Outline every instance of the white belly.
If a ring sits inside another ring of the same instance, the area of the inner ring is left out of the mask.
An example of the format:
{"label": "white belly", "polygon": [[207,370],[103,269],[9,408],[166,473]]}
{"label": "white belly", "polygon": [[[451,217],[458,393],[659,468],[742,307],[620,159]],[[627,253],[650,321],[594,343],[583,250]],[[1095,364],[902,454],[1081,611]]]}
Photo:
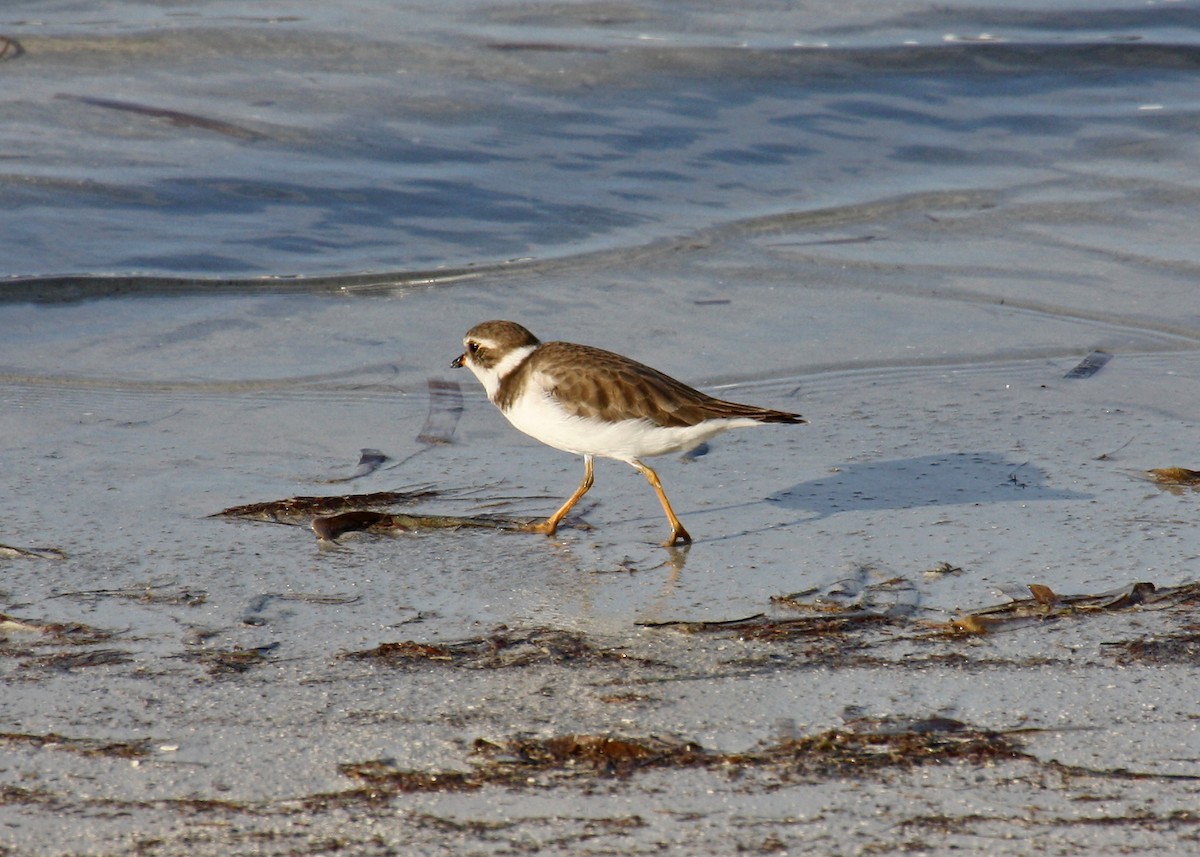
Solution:
{"label": "white belly", "polygon": [[613,422],[570,416],[554,400],[538,391],[521,396],[505,414],[514,427],[547,445],[576,454],[586,454],[628,461],[691,449],[710,438],[730,428],[759,424],[754,420],[745,418],[711,420],[694,426],[678,427],[664,427],[642,419]]}

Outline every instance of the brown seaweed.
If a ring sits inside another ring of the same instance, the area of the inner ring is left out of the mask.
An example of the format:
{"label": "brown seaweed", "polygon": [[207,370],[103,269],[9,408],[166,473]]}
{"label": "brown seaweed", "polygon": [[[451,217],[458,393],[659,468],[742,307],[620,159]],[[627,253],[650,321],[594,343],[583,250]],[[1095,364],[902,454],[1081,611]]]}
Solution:
{"label": "brown seaweed", "polygon": [[185,587],[170,589],[149,583],[143,586],[114,589],[81,590],[56,593],[53,598],[70,598],[96,600],[103,598],[113,598],[134,601],[144,604],[154,604],[177,605],[196,607],[204,604],[207,599],[207,591]]}
{"label": "brown seaweed", "polygon": [[377,511],[437,497],[443,493],[429,487],[420,487],[404,491],[384,491],[358,494],[331,496],[297,496],[280,500],[256,503],[227,508],[209,517],[237,518],[294,525],[309,525],[311,517],[331,515],[352,511],[373,510]]}
{"label": "brown seaweed", "polygon": [[0,543],[0,557],[11,558],[23,558],[40,559],[61,560],[66,558],[66,554],[57,548],[37,547],[24,548]]}
{"label": "brown seaweed", "polygon": [[528,521],[492,516],[416,515],[412,514],[365,511],[352,511],[334,515],[315,517],[311,523],[311,528],[320,540],[331,541],[346,533],[356,531],[387,532],[409,531],[423,529],[491,529],[511,531],[526,531],[530,525]]}
{"label": "brown seaweed", "polygon": [[1178,586],[1160,591],[1151,582],[1136,582],[1116,590],[1098,594],[1061,595],[1041,583],[1028,585],[1032,597],[973,611],[952,620],[942,628],[953,633],[982,634],[998,628],[1032,620],[1043,621],[1131,608],[1151,602],[1160,602],[1173,597],[1188,597],[1192,591]]}
{"label": "brown seaweed", "polygon": [[54,733],[39,734],[6,732],[0,734],[0,743],[30,746],[43,749],[63,750],[86,756],[100,756],[120,758],[139,758],[150,755],[150,739],[118,741],[91,738],[69,737]]}
{"label": "brown seaweed", "polygon": [[1173,494],[1180,495],[1183,488],[1189,488],[1200,492],[1200,471],[1193,470],[1181,467],[1171,467],[1169,468],[1153,469],[1146,471],[1151,481]]}
{"label": "brown seaweed", "polygon": [[227,122],[180,111],[107,98],[61,93],[57,93],[54,97],[60,100],[72,101],[91,106],[132,113],[166,121],[173,126],[196,128],[221,134],[250,142],[268,139],[265,134]]}
{"label": "brown seaweed", "polygon": [[395,793],[475,790],[490,785],[522,788],[551,786],[564,779],[624,778],[650,769],[709,769],[740,773],[759,771],[786,781],[801,776],[851,776],[885,768],[905,768],[959,761],[987,765],[1007,760],[1035,760],[1021,749],[1013,737],[1019,730],[1008,732],[981,729],[955,722],[953,726],[924,725],[919,728],[898,727],[833,729],[806,737],[793,737],[744,752],[716,752],[694,741],[662,736],[633,737],[616,734],[566,734],[542,738],[522,736],[496,741],[477,738],[472,749],[477,764],[467,770],[421,771],[399,768],[387,758],[339,765],[339,772],[348,777]]}
{"label": "brown seaweed", "polygon": [[617,649],[600,648],[590,643],[584,635],[570,631],[548,628],[536,628],[517,630],[501,627],[486,636],[444,643],[422,643],[411,641],[384,643],[372,649],[348,652],[338,656],[345,660],[370,661],[396,667],[409,667],[425,664],[473,669],[501,669],[546,664],[569,664],[581,666],[603,662],[625,661],[650,664],[649,660],[632,657]]}
{"label": "brown seaweed", "polygon": [[80,623],[55,623],[24,619],[0,613],[0,641],[5,641],[15,634],[30,634],[39,636],[39,641],[57,644],[89,645],[110,640],[112,633]]}
{"label": "brown seaweed", "polygon": [[132,662],[133,658],[128,652],[116,649],[94,649],[86,651],[75,651],[57,652],[26,658],[20,665],[22,669],[40,668],[48,670],[69,671],[88,667],[118,665]]}
{"label": "brown seaweed", "polygon": [[244,648],[238,645],[228,649],[209,649],[193,651],[181,656],[185,659],[202,664],[210,675],[215,678],[222,678],[242,674],[257,666],[268,662],[268,655],[279,647],[279,643],[272,643],[260,647]]}
{"label": "brown seaweed", "polygon": [[1141,639],[1105,644],[1108,649],[1114,653],[1116,662],[1123,665],[1138,663],[1159,665],[1164,664],[1200,664],[1200,634],[1192,632],[1183,634],[1158,636],[1151,639]]}
{"label": "brown seaweed", "polygon": [[[1095,594],[1061,594],[1044,584],[1028,584],[1030,597],[1014,599],[1006,603],[965,612],[947,622],[913,622],[903,611],[862,609],[853,605],[848,608],[831,602],[809,600],[816,590],[771,598],[773,605],[791,610],[804,610],[809,614],[795,618],[764,613],[726,620],[674,620],[640,623],[641,627],[668,629],[689,633],[732,633],[743,639],[782,640],[811,637],[832,637],[877,627],[920,627],[932,629],[935,634],[983,634],[995,630],[1072,617],[1078,618],[1142,607],[1154,609],[1197,603],[1200,599],[1200,582],[1160,588],[1149,582],[1134,582],[1118,589]],[[894,580],[882,585],[894,585]]]}
{"label": "brown seaweed", "polygon": [[778,618],[765,614],[758,614],[740,619],[708,621],[671,621],[639,623],[641,627],[656,628],[668,628],[687,633],[734,633],[742,640],[788,640],[803,637],[815,637],[838,634],[870,626],[898,624],[901,620],[876,612],[858,610],[841,612],[836,615],[789,618]]}

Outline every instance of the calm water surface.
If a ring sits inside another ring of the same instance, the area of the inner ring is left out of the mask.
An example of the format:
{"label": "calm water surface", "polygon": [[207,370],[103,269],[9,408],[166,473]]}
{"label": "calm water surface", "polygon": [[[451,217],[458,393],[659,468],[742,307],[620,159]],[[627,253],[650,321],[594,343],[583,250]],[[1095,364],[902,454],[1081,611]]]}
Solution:
{"label": "calm water surface", "polygon": [[735,14],[722,4],[620,3],[357,3],[332,11],[319,4],[130,2],[95,9],[75,4],[8,3],[0,13],[0,34],[9,40],[0,63],[0,260],[3,274],[20,278],[89,274],[194,278],[333,277],[368,271],[388,274],[634,247],[751,217],[835,211],[920,192],[960,189],[1000,192],[1042,184],[1044,197],[1075,205],[1080,189],[1099,190],[1112,207],[1162,185],[1195,191],[1200,59],[1200,11],[1194,3],[1126,4],[1062,2],[1021,9],[1005,4],[742,4]]}

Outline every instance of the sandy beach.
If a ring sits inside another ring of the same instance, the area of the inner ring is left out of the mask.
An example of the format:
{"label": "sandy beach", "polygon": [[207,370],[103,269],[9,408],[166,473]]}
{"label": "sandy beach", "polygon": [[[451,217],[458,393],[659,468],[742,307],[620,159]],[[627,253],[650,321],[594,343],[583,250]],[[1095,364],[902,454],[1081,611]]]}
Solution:
{"label": "sandy beach", "polygon": [[[0,307],[0,486],[10,501],[0,544],[0,855],[821,853],[1191,854],[1200,828],[1196,662],[1200,541],[1195,533],[1200,312],[1196,299],[1195,70],[1175,60],[1139,66],[1105,52],[1130,32],[1177,47],[1197,34],[1185,20],[1085,18],[1055,61],[1007,53],[930,65],[862,93],[861,30],[822,31],[851,44],[793,102],[775,49],[743,60],[710,44],[719,28],[665,32],[655,55],[613,44],[652,26],[616,23],[597,12],[592,24],[510,23],[466,51],[487,68],[434,124],[481,141],[487,94],[502,90],[526,111],[557,117],[570,99],[544,79],[552,63],[611,88],[577,95],[586,132],[517,142],[505,161],[453,178],[493,190],[545,157],[621,165],[578,174],[592,209],[552,212],[564,171],[530,184],[542,231],[481,226],[433,264],[452,226],[423,250],[407,244],[430,216],[396,214],[393,269],[372,224],[363,227],[362,266],[351,265],[353,216],[323,230],[321,202],[258,209],[233,230],[212,212],[190,221],[228,263],[209,273],[132,260],[130,231],[154,206],[111,217],[108,261],[52,260],[31,244]],[[598,461],[595,486],[556,538],[471,527],[355,532],[321,543],[306,512],[282,516],[278,500],[377,495],[360,507],[417,518],[545,517],[576,487],[582,463],[513,431],[468,373],[449,368],[466,329],[487,317],[519,320],[542,338],[587,342],[627,354],[721,397],[802,413],[811,424],[729,432],[701,455],[654,462],[694,545],[665,550],[662,511],[642,477],[622,463]],[[112,121],[100,148],[112,154],[120,123],[139,152],[214,135],[252,161],[259,141],[92,104]],[[601,194],[637,164],[646,194],[615,220],[599,213]],[[9,18],[27,54],[0,62],[6,75],[68,37]],[[168,256],[186,230],[177,211],[143,239]],[[383,72],[366,67],[357,89],[325,67],[367,110]],[[293,142],[263,119],[222,115],[270,135],[278,158]],[[668,90],[622,88],[648,67],[673,76]],[[332,261],[304,268],[295,247],[328,239]],[[176,18],[138,30],[151,46],[189,29]],[[874,22],[899,51],[915,19]],[[9,165],[53,185],[54,157]],[[770,177],[809,170],[812,183],[788,196]],[[271,504],[275,521],[219,514],[245,504]],[[312,140],[331,133],[325,100],[307,116]],[[755,140],[786,126],[794,150],[763,150]],[[25,225],[63,219],[40,202]],[[245,266],[261,240],[270,274]],[[316,16],[294,29],[332,39]],[[931,44],[951,23],[920,20]],[[339,182],[331,148],[319,181]],[[621,134],[599,135],[606,116],[621,118]],[[80,235],[104,244],[81,212]],[[384,456],[355,472],[363,449]]]}

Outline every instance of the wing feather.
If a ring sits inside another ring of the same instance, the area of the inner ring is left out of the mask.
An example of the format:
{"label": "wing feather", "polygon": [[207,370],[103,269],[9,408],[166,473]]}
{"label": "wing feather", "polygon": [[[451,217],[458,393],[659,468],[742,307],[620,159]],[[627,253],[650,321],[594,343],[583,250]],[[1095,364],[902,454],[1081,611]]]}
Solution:
{"label": "wing feather", "polygon": [[761,422],[800,423],[804,421],[799,415],[725,401],[707,395],[657,370],[620,355],[594,347],[562,342],[542,344],[503,384],[515,392],[522,381],[531,376],[570,413],[579,417],[618,421],[625,419],[644,419],[662,426],[679,427],[695,425],[707,419],[722,418],[747,418]]}

